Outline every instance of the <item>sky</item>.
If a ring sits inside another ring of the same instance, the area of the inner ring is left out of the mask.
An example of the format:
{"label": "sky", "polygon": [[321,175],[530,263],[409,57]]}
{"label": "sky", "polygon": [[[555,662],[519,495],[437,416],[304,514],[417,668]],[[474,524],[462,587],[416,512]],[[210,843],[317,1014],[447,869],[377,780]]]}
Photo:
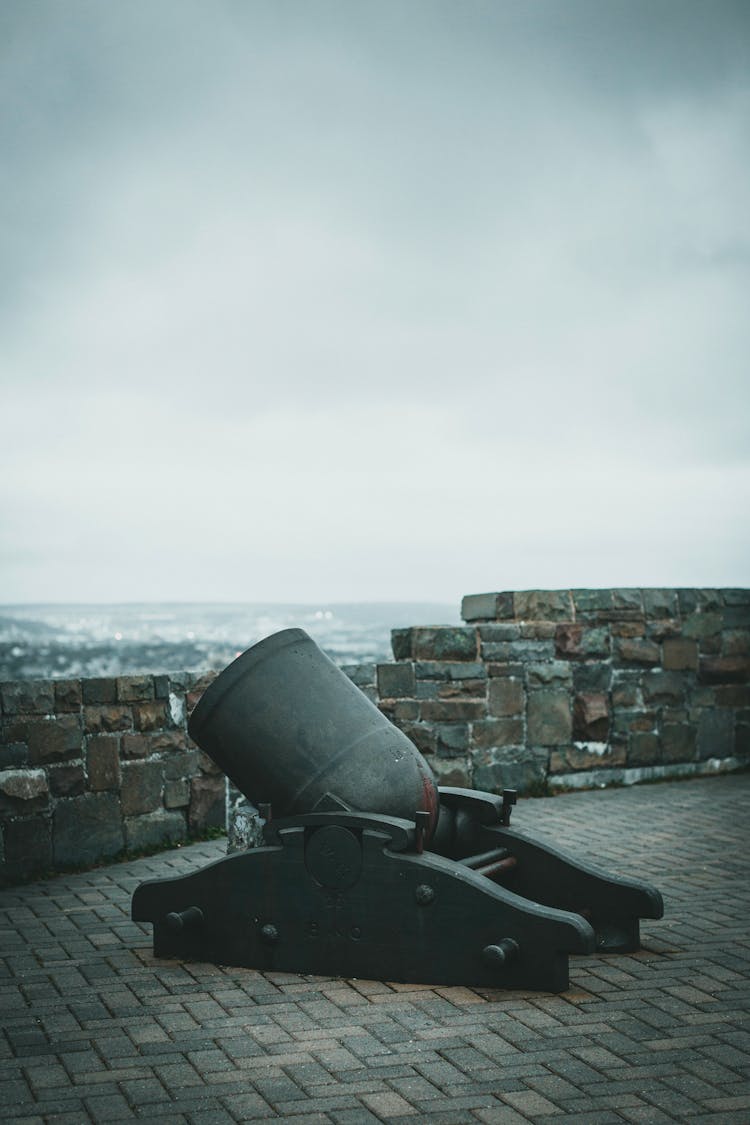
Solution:
{"label": "sky", "polygon": [[463,593],[539,587],[747,585],[750,581],[750,205],[750,4],[741,0],[171,0],[2,0],[0,15],[0,603],[86,601],[459,601]]}

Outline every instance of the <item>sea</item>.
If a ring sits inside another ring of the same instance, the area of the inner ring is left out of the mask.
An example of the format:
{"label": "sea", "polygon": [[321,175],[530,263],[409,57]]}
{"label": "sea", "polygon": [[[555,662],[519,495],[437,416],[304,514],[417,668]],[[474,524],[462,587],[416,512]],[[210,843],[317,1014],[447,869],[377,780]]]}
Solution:
{"label": "sea", "polygon": [[45,604],[0,606],[0,680],[94,677],[146,672],[195,671],[223,668],[249,646],[277,631],[291,627],[302,627],[338,665],[391,660],[390,629],[415,625],[455,624],[460,621],[456,606],[437,603],[385,603],[283,604],[164,603],[156,604]]}

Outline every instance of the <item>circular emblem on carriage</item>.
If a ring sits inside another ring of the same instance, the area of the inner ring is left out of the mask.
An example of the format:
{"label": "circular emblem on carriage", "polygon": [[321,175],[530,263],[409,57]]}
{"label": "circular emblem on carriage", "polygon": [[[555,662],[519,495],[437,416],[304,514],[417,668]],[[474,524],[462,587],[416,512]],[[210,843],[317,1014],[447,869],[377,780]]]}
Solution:
{"label": "circular emblem on carriage", "polygon": [[339,825],[326,825],[312,833],[307,843],[305,853],[305,864],[310,875],[322,886],[338,890],[344,890],[354,885],[360,877],[362,865],[362,849],[358,837],[349,829]]}

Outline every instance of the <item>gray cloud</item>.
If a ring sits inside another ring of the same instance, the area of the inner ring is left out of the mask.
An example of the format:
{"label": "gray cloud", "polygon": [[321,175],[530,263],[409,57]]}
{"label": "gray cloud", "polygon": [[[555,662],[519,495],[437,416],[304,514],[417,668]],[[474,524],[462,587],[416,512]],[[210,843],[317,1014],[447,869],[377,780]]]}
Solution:
{"label": "gray cloud", "polygon": [[[6,410],[0,505],[6,547],[1,562],[7,598],[158,597],[447,597],[484,585],[746,582],[748,467],[747,409],[749,196],[750,14],[745,3],[231,3],[68,3],[6,3],[0,13],[3,177],[0,366]],[[226,578],[220,593],[205,576],[217,568]]]}

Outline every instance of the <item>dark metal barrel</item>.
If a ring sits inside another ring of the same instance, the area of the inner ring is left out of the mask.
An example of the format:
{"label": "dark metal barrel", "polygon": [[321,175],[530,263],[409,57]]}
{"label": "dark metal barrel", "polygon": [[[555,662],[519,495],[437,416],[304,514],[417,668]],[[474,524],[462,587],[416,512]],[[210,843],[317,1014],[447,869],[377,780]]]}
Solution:
{"label": "dark metal barrel", "polygon": [[274,817],[340,808],[413,819],[419,810],[429,813],[428,837],[434,829],[438,812],[438,794],[430,769],[411,741],[380,712],[302,629],[286,629],[267,638],[240,655],[209,686],[193,712],[188,725],[190,736],[224,771],[241,791],[255,802],[270,802]]}

